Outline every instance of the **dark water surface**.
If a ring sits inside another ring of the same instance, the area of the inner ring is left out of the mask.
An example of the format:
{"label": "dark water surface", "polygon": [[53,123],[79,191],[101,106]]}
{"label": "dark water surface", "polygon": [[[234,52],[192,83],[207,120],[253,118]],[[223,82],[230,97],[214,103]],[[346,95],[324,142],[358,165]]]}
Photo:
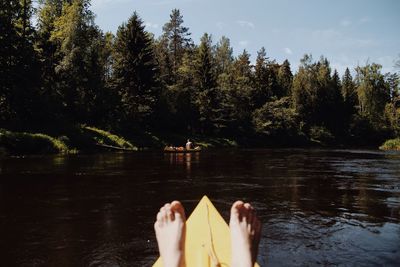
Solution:
{"label": "dark water surface", "polygon": [[0,160],[0,266],[151,266],[158,255],[153,228],[155,215],[162,204],[178,198],[182,201],[189,215],[204,193],[209,196],[226,220],[233,200],[241,199],[252,202],[263,222],[263,229],[258,261],[263,266],[400,266],[400,153],[352,150],[302,150],[278,149],[264,150],[212,151],[196,154],[178,155],[149,152],[142,152],[130,154],[109,154],[7,158]]}

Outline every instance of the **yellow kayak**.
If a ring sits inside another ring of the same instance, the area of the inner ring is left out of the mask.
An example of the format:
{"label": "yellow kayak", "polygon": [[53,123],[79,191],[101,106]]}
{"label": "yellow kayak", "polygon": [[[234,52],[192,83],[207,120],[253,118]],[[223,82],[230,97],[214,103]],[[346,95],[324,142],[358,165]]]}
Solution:
{"label": "yellow kayak", "polygon": [[[229,227],[207,196],[204,196],[194,210],[187,220],[186,225],[185,256],[186,266],[191,267],[209,267],[230,266],[231,262],[231,253],[230,234]],[[152,267],[162,267],[163,265],[161,260],[159,257]],[[254,267],[260,267],[256,262]]]}

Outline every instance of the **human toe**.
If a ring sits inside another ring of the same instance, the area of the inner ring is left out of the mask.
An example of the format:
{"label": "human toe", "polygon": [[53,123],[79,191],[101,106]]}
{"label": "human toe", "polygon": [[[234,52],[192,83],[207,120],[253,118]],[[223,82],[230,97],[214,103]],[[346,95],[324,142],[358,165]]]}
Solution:
{"label": "human toe", "polygon": [[171,210],[174,214],[176,218],[182,218],[180,219],[185,220],[185,213],[183,205],[178,201],[174,201],[172,202],[171,203]]}

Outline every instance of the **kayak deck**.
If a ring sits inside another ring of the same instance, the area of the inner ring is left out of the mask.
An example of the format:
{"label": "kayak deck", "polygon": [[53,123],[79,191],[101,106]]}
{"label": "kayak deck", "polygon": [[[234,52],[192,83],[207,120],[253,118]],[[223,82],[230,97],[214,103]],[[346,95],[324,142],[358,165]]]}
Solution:
{"label": "kayak deck", "polygon": [[[230,266],[231,262],[231,248],[229,227],[207,196],[203,196],[203,197],[187,220],[186,225],[185,258],[186,266],[191,267],[207,267]],[[161,259],[159,257],[152,267],[159,267],[163,266]],[[257,263],[253,266],[260,267]]]}

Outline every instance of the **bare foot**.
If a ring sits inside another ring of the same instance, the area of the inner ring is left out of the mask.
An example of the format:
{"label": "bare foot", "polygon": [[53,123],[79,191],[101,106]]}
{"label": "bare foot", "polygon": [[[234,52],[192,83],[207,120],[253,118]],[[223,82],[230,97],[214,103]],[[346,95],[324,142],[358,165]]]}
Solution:
{"label": "bare foot", "polygon": [[231,267],[252,267],[256,261],[261,232],[261,224],[252,206],[248,203],[244,203],[241,201],[236,201],[232,206],[231,211],[230,224],[229,222],[231,236],[232,258]]}
{"label": "bare foot", "polygon": [[162,207],[157,215],[156,221],[154,225],[159,250],[163,263],[164,267],[181,267],[185,266],[184,257],[185,238],[186,230],[186,221],[184,209],[181,203],[177,201],[173,201],[172,203],[167,203]]}

